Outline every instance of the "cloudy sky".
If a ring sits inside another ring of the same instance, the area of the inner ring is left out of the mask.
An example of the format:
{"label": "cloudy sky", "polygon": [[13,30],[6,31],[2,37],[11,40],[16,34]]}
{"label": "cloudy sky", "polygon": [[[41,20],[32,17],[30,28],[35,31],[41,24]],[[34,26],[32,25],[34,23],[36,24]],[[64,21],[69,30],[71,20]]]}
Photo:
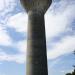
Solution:
{"label": "cloudy sky", "polygon": [[[74,69],[73,68],[72,66],[74,63],[75,62],[73,52],[75,48],[75,0],[53,0],[53,2],[51,6],[47,12],[46,11],[45,18],[46,35],[47,43],[47,51],[48,65],[48,69],[49,75],[65,75],[65,73],[70,72]],[[25,74],[26,68],[25,69],[26,65],[25,63],[26,61],[26,55],[27,31],[27,27],[28,17],[26,13],[20,4],[19,0],[1,0],[0,3],[0,75],[27,75]]]}

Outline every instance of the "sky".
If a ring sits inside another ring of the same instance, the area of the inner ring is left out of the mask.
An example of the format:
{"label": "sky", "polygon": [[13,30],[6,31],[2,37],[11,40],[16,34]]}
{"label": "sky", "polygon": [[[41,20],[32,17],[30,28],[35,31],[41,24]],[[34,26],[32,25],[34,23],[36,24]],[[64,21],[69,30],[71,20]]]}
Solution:
{"label": "sky", "polygon": [[[53,0],[53,1],[50,7],[46,13],[45,16],[45,20],[46,34],[47,50],[48,68],[48,75],[64,75],[68,72],[71,72],[73,69],[72,65],[73,66],[75,61],[75,57],[73,53],[73,52],[75,48],[75,0]],[[24,9],[21,5],[19,0],[1,0],[0,3],[0,75],[26,75],[26,58],[27,36],[27,30],[28,16]]]}

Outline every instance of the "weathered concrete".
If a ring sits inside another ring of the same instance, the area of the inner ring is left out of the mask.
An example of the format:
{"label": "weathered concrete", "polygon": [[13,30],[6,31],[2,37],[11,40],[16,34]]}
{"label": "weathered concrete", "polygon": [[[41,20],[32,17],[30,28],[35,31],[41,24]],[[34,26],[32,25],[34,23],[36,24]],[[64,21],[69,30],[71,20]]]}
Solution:
{"label": "weathered concrete", "polygon": [[50,0],[21,0],[21,2],[26,10],[28,14],[28,33],[27,48],[27,56],[26,69],[27,67],[26,71],[26,75],[48,75],[47,59],[46,47],[46,43],[45,30],[44,15],[46,11],[50,5],[52,1]]}
{"label": "weathered concrete", "polygon": [[51,4],[52,2],[52,0],[20,0],[21,3],[27,12],[35,10],[38,11],[40,11],[45,13]]}

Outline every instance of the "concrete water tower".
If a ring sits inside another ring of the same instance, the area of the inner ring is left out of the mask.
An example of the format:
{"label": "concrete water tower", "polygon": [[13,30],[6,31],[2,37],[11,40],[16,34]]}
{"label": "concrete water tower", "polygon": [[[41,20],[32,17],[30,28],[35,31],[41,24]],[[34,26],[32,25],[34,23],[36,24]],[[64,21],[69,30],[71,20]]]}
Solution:
{"label": "concrete water tower", "polygon": [[52,0],[20,0],[21,3],[26,11],[28,15],[28,31],[27,46],[27,51],[26,66],[26,75],[48,75],[47,59],[46,44],[45,28],[45,26],[44,15],[51,4],[52,2]]}

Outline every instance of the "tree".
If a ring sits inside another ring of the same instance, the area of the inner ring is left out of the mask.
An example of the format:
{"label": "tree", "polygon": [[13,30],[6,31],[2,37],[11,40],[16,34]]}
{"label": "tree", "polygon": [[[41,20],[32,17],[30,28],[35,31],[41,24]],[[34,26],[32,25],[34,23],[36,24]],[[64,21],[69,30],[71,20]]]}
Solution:
{"label": "tree", "polygon": [[71,73],[67,73],[66,75],[73,75]]}
{"label": "tree", "polygon": [[[72,73],[68,73],[65,75],[75,75],[75,64],[72,66],[74,67],[74,71]],[[75,54],[75,49],[74,51],[74,56]]]}

